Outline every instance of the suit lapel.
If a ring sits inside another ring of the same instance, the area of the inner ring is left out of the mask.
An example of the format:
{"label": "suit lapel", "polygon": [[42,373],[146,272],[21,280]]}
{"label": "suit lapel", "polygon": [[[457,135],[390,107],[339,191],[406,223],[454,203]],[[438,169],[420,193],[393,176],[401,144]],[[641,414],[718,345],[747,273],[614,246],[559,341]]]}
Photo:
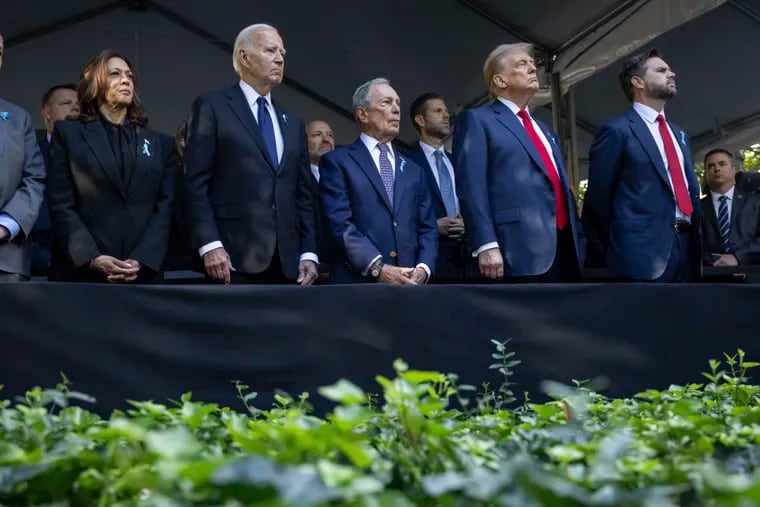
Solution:
{"label": "suit lapel", "polygon": [[644,149],[664,183],[671,189],[667,173],[667,169],[664,164],[656,143],[650,131],[644,121],[635,110],[631,109],[627,113],[631,126],[632,130]]}
{"label": "suit lapel", "polygon": [[746,202],[746,198],[745,193],[738,191],[735,186],[734,196],[730,217],[730,232],[734,232],[735,229],[734,226],[741,214],[742,209]]}
{"label": "suit lapel", "polygon": [[135,145],[136,145],[134,166],[129,173],[129,178],[127,186],[127,194],[131,195],[134,186],[140,184],[149,168],[154,152],[157,148],[154,137],[150,135],[150,132],[138,126],[135,130]]}
{"label": "suit lapel", "polygon": [[286,113],[278,108],[273,100],[273,107],[277,122],[278,122],[282,136],[283,142],[283,153],[278,167],[280,170],[286,167],[289,160],[298,151],[297,143],[289,137],[293,133],[289,127],[289,122]]}
{"label": "suit lapel", "polygon": [[229,107],[238,118],[261,151],[262,156],[267,162],[272,170],[275,170],[275,166],[270,158],[267,147],[250,106],[247,102],[243,93],[239,85],[235,85],[227,93]]}
{"label": "suit lapel", "polygon": [[8,135],[8,126],[9,120],[4,120],[0,119],[0,156],[3,153],[5,145],[5,141]]}
{"label": "suit lapel", "polygon": [[406,187],[407,175],[405,167],[407,162],[402,156],[399,151],[394,148],[395,169],[394,176],[394,214],[398,210]]}
{"label": "suit lapel", "polygon": [[350,155],[368,178],[382,199],[389,211],[392,211],[389,199],[378,170],[371,155],[361,139],[357,139],[350,147]]}
{"label": "suit lapel", "polygon": [[507,107],[496,99],[491,107],[495,114],[496,120],[508,129],[518,140],[536,164],[544,173],[549,178],[548,168],[545,167],[535,146],[524,127],[513,112]]}
{"label": "suit lapel", "polygon": [[422,162],[420,164],[425,174],[426,180],[429,187],[432,191],[434,198],[437,199],[441,207],[445,210],[445,205],[441,194],[439,186],[432,168],[429,163],[428,159],[422,147],[418,143],[418,148],[414,151],[418,154],[417,158]]}
{"label": "suit lapel", "polygon": [[720,238],[720,234],[717,216],[715,212],[714,206],[711,195],[708,191],[708,195],[704,198],[704,204],[702,207],[705,218],[710,227],[714,230],[716,237]]}
{"label": "suit lapel", "polygon": [[95,156],[102,169],[107,177],[122,196],[126,199],[125,186],[118,169],[113,153],[110,142],[107,136],[104,128],[100,121],[87,122],[82,124],[82,135],[85,141]]}

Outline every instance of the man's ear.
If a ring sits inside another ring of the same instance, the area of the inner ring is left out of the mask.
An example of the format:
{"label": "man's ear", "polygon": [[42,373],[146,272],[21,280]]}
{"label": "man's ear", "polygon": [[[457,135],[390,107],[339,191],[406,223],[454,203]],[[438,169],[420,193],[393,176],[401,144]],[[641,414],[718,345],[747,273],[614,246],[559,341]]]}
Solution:
{"label": "man's ear", "polygon": [[357,107],[355,110],[355,116],[357,120],[361,123],[368,123],[368,116],[366,110],[362,107]]}
{"label": "man's ear", "polygon": [[416,115],[414,118],[414,123],[422,130],[424,130],[425,125],[425,121],[424,116],[420,115]]}

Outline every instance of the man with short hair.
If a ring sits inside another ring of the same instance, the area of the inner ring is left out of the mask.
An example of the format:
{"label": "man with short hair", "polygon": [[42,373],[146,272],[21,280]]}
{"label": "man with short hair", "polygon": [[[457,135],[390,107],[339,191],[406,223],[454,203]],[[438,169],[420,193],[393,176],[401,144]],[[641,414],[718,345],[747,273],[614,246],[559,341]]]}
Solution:
{"label": "man with short hair", "polygon": [[709,151],[704,158],[704,174],[708,189],[707,195],[700,202],[704,216],[702,224],[704,262],[715,266],[730,266],[760,264],[760,196],[743,191],[735,186],[737,167],[733,154],[726,149],[719,148]]}
{"label": "man with short hair", "polygon": [[464,111],[458,117],[454,134],[453,149],[457,188],[472,255],[477,258],[481,275],[494,280],[504,279],[510,282],[580,282],[580,265],[585,255],[585,241],[578,217],[575,202],[563,164],[563,158],[557,137],[547,126],[532,117],[526,107],[540,86],[530,44],[505,44],[497,47],[488,56],[484,65],[484,77],[492,102],[480,107]]}
{"label": "man with short hair", "polygon": [[[309,150],[311,171],[313,175],[315,196],[319,194],[319,160],[325,154],[335,149],[334,134],[329,124],[321,120],[313,120],[306,125],[306,132]],[[322,283],[329,278],[329,264],[326,260],[331,257],[330,253],[331,243],[325,222],[322,214],[320,202],[317,198],[316,203],[317,211],[316,215],[317,233],[317,252],[321,261],[318,268],[319,279]]]}
{"label": "man with short hair", "polygon": [[285,112],[271,97],[271,91],[283,80],[285,51],[278,29],[268,25],[256,24],[243,29],[234,41],[233,66],[241,80],[231,88],[200,96],[194,103],[189,124],[185,156],[186,191],[193,247],[197,250],[208,280],[219,283],[287,283],[294,280],[301,285],[310,285],[316,280],[318,259],[316,252],[315,198],[304,126],[302,120]]}
{"label": "man with short hair", "polygon": [[[0,180],[0,282],[25,281],[30,278],[30,251],[27,239],[37,218],[44,194],[45,167],[38,145],[35,140],[35,134],[30,115],[19,107],[0,98],[0,166],[4,175]],[[1,68],[4,46],[4,38],[0,33],[0,66]]]}
{"label": "man with short hair", "polygon": [[664,109],[666,102],[676,96],[675,74],[657,50],[652,49],[629,58],[619,76],[620,83],[627,98],[634,105],[625,114],[604,124],[591,146],[588,186],[584,201],[583,220],[589,240],[590,265],[597,267],[608,266],[614,276],[627,280],[665,282],[694,282],[700,275],[700,225],[699,186],[694,172],[689,138],[683,130],[665,119]]}
{"label": "man with short hair", "polygon": [[320,197],[335,251],[330,271],[330,283],[359,283],[374,282],[397,284],[422,284],[429,280],[436,261],[438,232],[432,208],[431,196],[421,168],[394,149],[391,142],[399,134],[400,116],[400,98],[387,79],[377,78],[360,85],[353,95],[354,114],[361,132],[359,139],[349,146],[336,149],[322,156],[320,160]]}
{"label": "man with short hair", "polygon": [[319,182],[319,161],[322,155],[335,149],[334,134],[330,126],[327,122],[320,120],[313,120],[306,125],[306,131],[309,153],[311,171],[317,183]]}
{"label": "man with short hair", "polygon": [[[42,98],[41,115],[46,127],[46,135],[38,140],[39,147],[43,157],[46,168],[50,165],[49,159],[50,141],[56,121],[64,120],[70,117],[79,115],[79,104],[77,94],[77,85],[70,83],[53,86],[46,91]],[[32,276],[47,276],[50,267],[52,238],[52,228],[47,201],[46,199],[41,206],[39,215],[32,232],[31,239],[32,259],[31,272]]]}
{"label": "man with short hair", "polygon": [[423,168],[433,200],[434,213],[437,220],[439,235],[439,246],[434,283],[460,283],[464,281],[464,250],[463,246],[464,224],[460,214],[458,198],[456,192],[455,176],[450,153],[446,152],[444,142],[451,135],[450,117],[448,109],[442,96],[436,93],[428,92],[415,99],[410,106],[410,118],[419,138],[419,142],[414,144],[407,152],[407,156]]}

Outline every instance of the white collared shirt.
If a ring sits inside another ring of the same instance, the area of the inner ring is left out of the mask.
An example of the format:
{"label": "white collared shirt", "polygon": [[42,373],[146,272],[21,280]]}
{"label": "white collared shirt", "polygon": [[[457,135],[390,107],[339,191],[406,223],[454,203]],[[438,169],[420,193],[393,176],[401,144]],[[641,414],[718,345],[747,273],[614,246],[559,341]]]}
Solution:
{"label": "white collared shirt", "polygon": [[[666,172],[671,189],[673,191],[673,184],[668,167],[667,157],[659,129],[659,124],[656,117],[661,114],[665,117],[664,111],[658,112],[646,105],[638,102],[634,102],[633,107],[647,126],[659,150]],[[680,144],[668,124],[668,130],[676,150],[684,181],[688,190],[689,183],[685,173],[684,158]],[[676,220],[690,221],[690,217],[683,214],[676,204],[674,204],[674,211]]]}
{"label": "white collared shirt", "polygon": [[453,166],[447,156],[443,147],[437,149],[419,140],[419,144],[425,155],[429,165],[431,168],[437,184],[440,190],[440,180],[437,163],[435,155],[435,151],[440,151],[443,155],[443,162],[448,171],[452,184],[452,190],[453,188],[456,207],[456,214],[459,214],[459,200],[456,194],[456,186]]}
{"label": "white collared shirt", "polygon": [[[380,150],[378,145],[382,143],[376,139],[364,133],[360,133],[360,139],[367,148],[374,162],[379,174],[380,174]],[[396,164],[395,161],[395,154],[391,142],[384,143],[388,150],[388,157],[395,177]]]}
{"label": "white collared shirt", "polygon": [[[264,97],[267,102],[273,126],[278,159],[278,164],[281,160],[284,152],[284,140],[277,115],[277,113],[273,106],[270,92]],[[248,84],[241,80],[239,83],[241,89],[256,121],[260,124],[258,113],[259,108],[257,101],[261,95],[257,92]]]}
{"label": "white collared shirt", "polygon": [[311,164],[310,167],[311,171],[315,178],[318,183],[320,179],[319,167],[318,165]]}
{"label": "white collared shirt", "polygon": [[734,197],[735,186],[733,186],[724,194],[720,194],[716,192],[710,191],[711,198],[715,211],[716,217],[719,217],[720,198],[724,195],[728,198],[726,200],[728,215],[730,224],[730,218],[731,216]]}

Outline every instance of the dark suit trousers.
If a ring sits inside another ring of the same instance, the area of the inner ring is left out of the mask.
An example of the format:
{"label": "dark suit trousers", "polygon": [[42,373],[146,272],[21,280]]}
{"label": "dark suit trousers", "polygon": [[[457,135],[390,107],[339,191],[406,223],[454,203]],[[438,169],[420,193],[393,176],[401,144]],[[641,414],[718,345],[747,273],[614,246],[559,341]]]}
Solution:
{"label": "dark suit trousers", "polygon": [[561,230],[557,230],[557,249],[553,263],[547,272],[541,275],[514,277],[504,277],[504,283],[576,283],[581,281],[581,276],[574,244],[573,237],[572,228],[568,226]]}
{"label": "dark suit trousers", "polygon": [[662,275],[653,281],[659,283],[676,283],[693,282],[697,279],[694,270],[695,263],[692,234],[691,231],[686,231],[678,232],[673,229],[673,239],[667,266]]}

